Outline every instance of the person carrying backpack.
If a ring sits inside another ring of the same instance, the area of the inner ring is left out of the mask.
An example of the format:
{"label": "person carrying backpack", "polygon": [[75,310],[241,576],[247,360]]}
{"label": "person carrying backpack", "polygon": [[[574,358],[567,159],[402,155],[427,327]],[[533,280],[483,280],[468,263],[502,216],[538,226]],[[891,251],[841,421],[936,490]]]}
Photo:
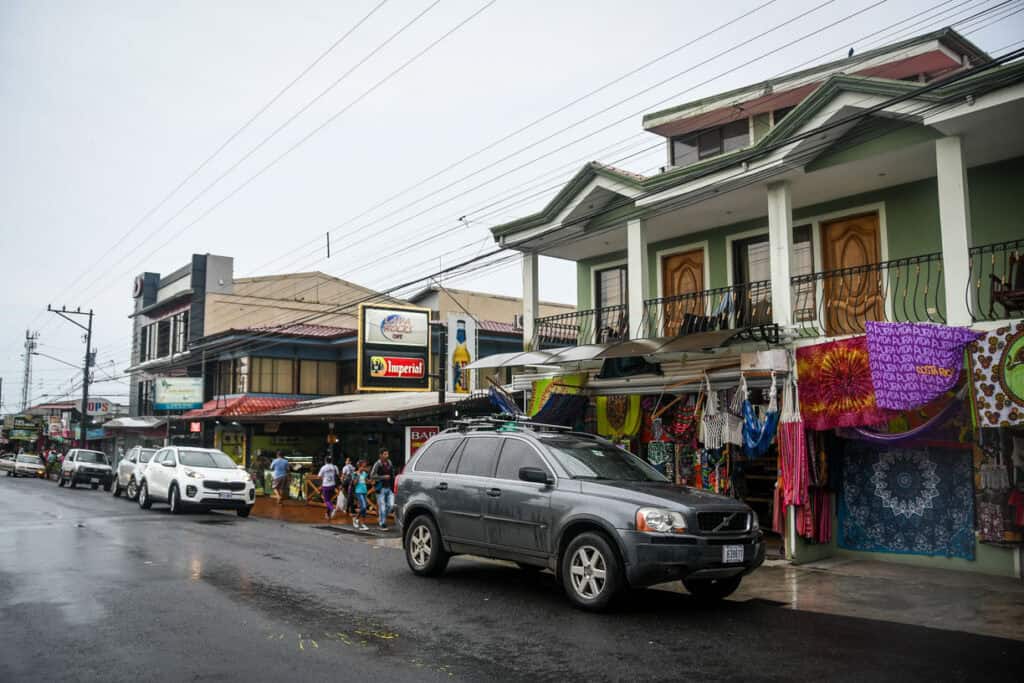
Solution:
{"label": "person carrying backpack", "polygon": [[381,531],[387,531],[387,517],[390,510],[394,505],[394,496],[392,487],[394,476],[394,466],[389,457],[389,452],[387,448],[381,448],[379,452],[379,459],[374,465],[370,473],[370,477],[374,482],[377,493],[377,504],[379,516],[379,527]]}

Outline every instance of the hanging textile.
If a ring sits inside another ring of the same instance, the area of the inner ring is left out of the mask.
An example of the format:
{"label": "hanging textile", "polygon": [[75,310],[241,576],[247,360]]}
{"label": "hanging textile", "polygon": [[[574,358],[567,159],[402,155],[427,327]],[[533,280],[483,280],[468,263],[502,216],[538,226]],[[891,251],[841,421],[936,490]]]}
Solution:
{"label": "hanging textile", "polygon": [[969,352],[972,384],[972,402],[976,422],[979,427],[1016,426],[1024,425],[1024,321],[1019,321],[990,332],[970,346]]}
{"label": "hanging textile", "polygon": [[744,395],[743,410],[744,425],[743,429],[744,453],[747,457],[758,457],[767,452],[774,438],[778,424],[779,414],[777,404],[777,391],[775,383],[775,376],[773,371],[768,406],[763,420],[759,418],[749,400],[749,394],[745,379],[741,374],[741,389]]}
{"label": "hanging textile", "polygon": [[678,402],[674,419],[669,428],[677,442],[690,449],[696,448],[698,432],[697,417],[698,402],[695,396],[691,402],[689,396]]}
{"label": "hanging textile", "polygon": [[792,376],[784,383],[782,412],[780,417],[778,446],[783,488],[783,501],[785,505],[803,506],[807,501],[809,478],[809,469],[807,443],[803,422],[799,411],[796,393],[796,377]]}
{"label": "hanging textile", "polygon": [[596,399],[597,415],[597,430],[600,435],[615,440],[635,437],[639,432],[642,414],[641,407],[641,397],[637,395],[616,395],[614,396],[601,396]]}
{"label": "hanging textile", "polygon": [[729,403],[728,410],[724,411],[725,423],[723,440],[727,443],[738,446],[743,446],[743,428],[742,407],[744,395],[742,391],[737,388],[733,393],[732,401]]}
{"label": "hanging textile", "polygon": [[929,403],[951,389],[956,384],[962,369],[964,348],[978,338],[979,334],[966,328],[926,323],[895,323],[870,321],[865,324],[871,376],[876,396],[876,403],[881,409],[906,410]]}
{"label": "hanging textile", "polygon": [[532,381],[532,396],[528,408],[528,414],[532,417],[536,417],[537,413],[545,406],[551,396],[560,394],[575,395],[580,394],[589,377],[587,373],[576,373],[578,374],[565,375],[555,378]]}
{"label": "hanging textile", "polygon": [[725,428],[725,415],[719,411],[719,402],[717,393],[712,390],[710,380],[705,374],[706,392],[706,400],[701,425],[701,435],[700,440],[707,449],[720,449],[724,446]]}
{"label": "hanging textile", "polygon": [[546,424],[566,426],[573,426],[583,415],[590,400],[585,396],[578,394],[551,394],[543,406],[531,419],[534,421]]}
{"label": "hanging textile", "polygon": [[838,545],[853,550],[974,559],[974,496],[971,452],[965,450],[940,448],[908,449],[890,447],[883,449],[861,442],[847,442],[842,460],[843,477],[839,507]]}
{"label": "hanging textile", "polygon": [[806,426],[812,429],[822,431],[840,427],[852,427],[879,424],[889,419],[891,413],[877,406],[868,358],[866,338],[861,336],[843,340],[799,348],[796,352],[798,375],[800,379],[800,409]]}
{"label": "hanging textile", "polygon": [[933,415],[917,426],[901,432],[889,433],[858,427],[854,428],[837,430],[840,436],[880,445],[906,445],[916,441],[944,441],[957,442],[962,441],[961,435],[965,434],[969,426],[966,402],[966,390],[962,391],[945,402]]}

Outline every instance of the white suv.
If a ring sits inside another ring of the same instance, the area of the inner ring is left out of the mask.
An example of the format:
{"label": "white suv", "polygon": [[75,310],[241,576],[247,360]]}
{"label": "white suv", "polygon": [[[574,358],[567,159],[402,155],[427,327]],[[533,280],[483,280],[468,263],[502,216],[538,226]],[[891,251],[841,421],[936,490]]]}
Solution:
{"label": "white suv", "polygon": [[73,489],[78,483],[89,484],[95,491],[101,484],[107,492],[111,489],[113,478],[113,473],[105,452],[82,449],[71,449],[64,459],[58,479],[58,486],[62,488],[66,484]]}
{"label": "white suv", "polygon": [[148,464],[155,453],[157,449],[143,448],[135,445],[118,463],[114,471],[113,496],[118,497],[123,491],[129,500],[137,500],[139,489],[138,484]]}
{"label": "white suv", "polygon": [[167,501],[173,514],[180,513],[186,506],[207,509],[234,509],[240,517],[248,517],[255,502],[255,486],[248,473],[237,465],[229,456],[219,450],[172,446],[158,450],[140,477],[138,502],[141,509],[149,509],[154,501]]}

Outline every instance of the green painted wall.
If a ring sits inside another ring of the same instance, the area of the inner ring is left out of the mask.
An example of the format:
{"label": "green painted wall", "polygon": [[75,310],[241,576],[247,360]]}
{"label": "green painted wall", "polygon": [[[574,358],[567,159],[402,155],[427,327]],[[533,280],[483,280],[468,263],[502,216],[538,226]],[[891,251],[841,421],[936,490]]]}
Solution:
{"label": "green painted wall", "polygon": [[[798,223],[811,217],[839,212],[870,204],[885,203],[888,258],[898,259],[941,251],[941,243],[936,179],[930,178],[877,191],[848,196],[822,203],[794,209],[794,222]],[[970,169],[968,174],[971,202],[973,244],[978,245],[1024,238],[1024,157],[1015,159]],[[697,242],[708,241],[710,288],[727,286],[728,280],[726,265],[726,237],[751,230],[766,229],[768,218],[764,217],[718,227],[647,245],[650,270],[649,286],[652,297],[657,295],[657,265],[655,254],[659,251]],[[592,269],[595,264],[625,258],[625,252],[617,252],[578,262],[578,307],[582,310],[591,307]]]}

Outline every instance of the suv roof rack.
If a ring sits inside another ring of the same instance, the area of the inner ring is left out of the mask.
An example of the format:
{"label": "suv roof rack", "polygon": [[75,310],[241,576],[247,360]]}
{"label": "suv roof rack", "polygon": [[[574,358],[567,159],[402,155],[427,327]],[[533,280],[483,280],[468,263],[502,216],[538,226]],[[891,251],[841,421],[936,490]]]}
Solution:
{"label": "suv roof rack", "polygon": [[519,428],[525,428],[535,431],[542,431],[573,432],[572,427],[537,422],[529,420],[526,416],[504,413],[491,416],[459,419],[450,421],[451,427],[444,431],[492,431],[507,430]]}

